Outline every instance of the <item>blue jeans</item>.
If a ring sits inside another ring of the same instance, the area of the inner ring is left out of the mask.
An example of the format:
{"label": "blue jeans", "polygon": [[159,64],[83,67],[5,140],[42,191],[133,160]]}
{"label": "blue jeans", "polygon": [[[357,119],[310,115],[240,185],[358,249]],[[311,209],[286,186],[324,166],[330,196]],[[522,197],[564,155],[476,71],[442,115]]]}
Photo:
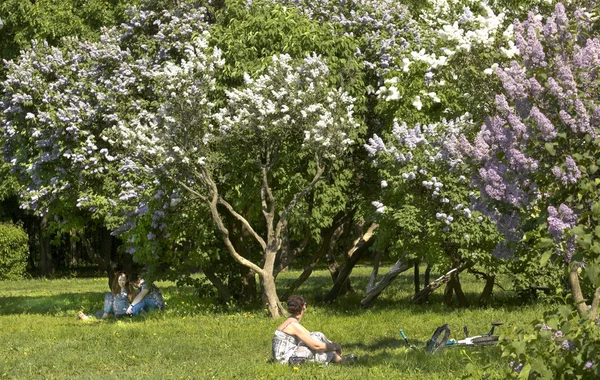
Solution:
{"label": "blue jeans", "polygon": [[132,315],[136,315],[141,313],[147,311],[154,309],[162,309],[164,308],[160,306],[162,305],[158,305],[150,298],[144,298],[137,304],[132,306]]}
{"label": "blue jeans", "polygon": [[137,315],[145,311],[146,311],[145,305],[146,303],[146,299],[142,299],[138,304],[134,305],[132,305],[132,315]]}

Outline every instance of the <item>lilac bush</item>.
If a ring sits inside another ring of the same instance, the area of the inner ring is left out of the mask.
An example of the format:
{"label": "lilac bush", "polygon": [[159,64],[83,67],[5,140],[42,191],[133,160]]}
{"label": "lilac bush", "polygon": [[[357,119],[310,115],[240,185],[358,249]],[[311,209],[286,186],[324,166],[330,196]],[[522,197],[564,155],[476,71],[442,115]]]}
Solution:
{"label": "lilac bush", "polygon": [[[552,14],[544,19],[532,12],[524,22],[514,22],[515,43],[519,50],[521,59],[496,70],[505,91],[495,96],[497,114],[490,116],[475,138],[469,141],[464,135],[452,140],[453,150],[460,159],[472,160],[478,171],[472,178],[481,193],[480,210],[489,215],[509,215],[520,233],[505,233],[508,247],[514,253],[527,246],[532,238],[541,242],[541,248],[549,246],[569,264],[569,278],[574,299],[581,315],[589,312],[579,283],[580,263],[584,262],[590,273],[595,273],[600,245],[593,232],[598,224],[597,182],[598,174],[598,133],[600,126],[600,88],[597,81],[600,62],[600,43],[593,29],[594,14],[583,8],[577,8],[569,15],[564,5],[559,3]],[[592,298],[590,315],[597,316],[600,293],[596,291],[596,296]],[[592,289],[599,286],[596,275],[588,276]],[[549,256],[544,255],[543,264]]]}
{"label": "lilac bush", "polygon": [[490,277],[502,271],[490,254],[498,239],[498,235],[493,225],[477,211],[470,207],[476,196],[475,187],[470,186],[460,162],[455,160],[448,152],[447,141],[473,126],[471,116],[466,114],[460,118],[421,125],[417,124],[412,127],[395,119],[391,135],[385,140],[375,134],[364,147],[373,159],[373,164],[382,179],[380,198],[372,203],[378,214],[377,220],[381,224],[377,242],[382,246],[388,246],[410,258],[424,258],[429,263],[449,268],[468,263],[480,265]]}
{"label": "lilac bush", "polygon": [[[32,49],[23,52],[18,61],[6,63],[8,69],[0,105],[3,116],[0,121],[5,138],[3,146],[4,157],[25,187],[22,197],[22,206],[41,214],[48,213],[61,214],[60,208],[70,204],[103,221],[110,228],[116,228],[123,223],[123,210],[136,209],[138,196],[148,188],[148,168],[130,157],[131,139],[119,138],[124,132],[136,128],[137,115],[152,112],[154,72],[166,61],[178,57],[195,33],[200,33],[207,28],[206,9],[180,4],[181,8],[172,12],[132,9],[132,19],[119,27],[104,30],[99,42],[79,41],[75,39],[66,40],[61,49],[34,42]],[[146,35],[144,42],[131,41],[134,31]],[[122,47],[128,42],[129,48]]]}
{"label": "lilac bush", "polygon": [[419,41],[420,37],[416,22],[410,13],[408,7],[400,2],[392,0],[357,0],[341,1],[319,0],[288,0],[276,2],[296,7],[308,17],[319,22],[331,24],[341,34],[358,39],[361,43],[354,54],[362,59],[366,72],[373,73],[379,82],[388,71],[401,69],[399,58],[403,56],[413,41]]}

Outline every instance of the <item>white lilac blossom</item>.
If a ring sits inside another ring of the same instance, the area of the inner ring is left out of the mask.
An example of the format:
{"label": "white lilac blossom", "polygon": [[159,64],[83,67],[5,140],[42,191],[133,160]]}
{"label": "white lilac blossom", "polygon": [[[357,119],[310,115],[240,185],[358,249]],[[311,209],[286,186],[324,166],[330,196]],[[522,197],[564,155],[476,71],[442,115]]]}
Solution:
{"label": "white lilac blossom", "polygon": [[[125,205],[130,203],[134,210],[142,190],[134,188],[127,181],[142,181],[149,168],[140,157],[130,151],[131,147],[139,148],[138,155],[165,154],[166,149],[155,145],[158,138],[148,129],[157,127],[155,109],[143,109],[157,99],[155,77],[162,67],[165,74],[186,73],[195,68],[214,66],[201,50],[206,49],[206,9],[179,3],[175,7],[181,7],[175,13],[130,9],[130,20],[115,28],[104,30],[99,42],[87,42],[69,38],[58,48],[36,42],[15,61],[8,63],[3,98],[0,102],[2,113],[0,125],[9,138],[4,145],[5,158],[12,163],[12,170],[31,190],[22,194],[23,205],[43,214],[56,198],[64,202],[91,188],[95,195],[86,200],[81,198],[73,203],[91,212],[107,215],[121,215]],[[135,46],[123,47],[134,33],[146,33],[145,47],[152,45],[156,55],[151,57],[135,51]],[[109,170],[115,176],[113,180],[124,185],[121,190],[103,186],[109,183],[102,178]],[[26,141],[14,133],[17,123],[21,129],[31,127],[30,135],[34,138]],[[169,60],[173,58],[182,59],[182,64],[177,68]],[[210,82],[201,84],[210,90]],[[33,194],[45,194],[35,199]],[[141,94],[151,95],[143,100]],[[50,177],[40,173],[53,173]],[[113,200],[119,198],[119,204]]]}
{"label": "white lilac blossom", "polygon": [[[366,42],[356,51],[355,55],[365,58],[364,65],[367,70],[374,72],[377,77],[382,79],[384,75],[392,70],[400,70],[396,58],[403,55],[410,46],[410,42],[420,39],[417,23],[410,15],[409,9],[403,3],[393,0],[355,0],[336,2],[325,0],[270,0],[279,4],[296,7],[310,18],[322,23],[331,23],[341,30],[343,35],[350,36],[362,36]],[[400,99],[397,87],[392,86],[378,93],[388,101]],[[402,62],[402,67],[406,70],[410,63]],[[248,0],[248,4],[252,4],[252,0]]]}
{"label": "white lilac blossom", "polygon": [[381,202],[377,201],[373,201],[372,204],[376,209],[376,212],[380,214],[381,214],[385,213],[386,207]]}
{"label": "white lilac blossom", "polygon": [[[272,57],[273,64],[266,73],[253,80],[247,75],[245,88],[227,91],[229,102],[228,107],[220,110],[214,117],[221,123],[221,133],[227,134],[231,128],[247,129],[256,128],[255,132],[248,130],[250,134],[259,133],[268,138],[277,136],[283,127],[303,128],[304,144],[323,151],[326,156],[332,157],[343,152],[353,141],[349,136],[354,135],[359,125],[354,119],[354,99],[341,89],[330,89],[327,80],[328,68],[325,61],[319,56],[313,54],[305,58],[298,66],[290,56],[285,54]],[[288,79],[283,83],[278,79],[283,77]],[[301,114],[301,118],[294,117]]]}
{"label": "white lilac blossom", "polygon": [[[406,185],[415,179],[422,190],[416,189],[420,193],[429,194],[433,201],[427,201],[431,206],[435,207],[440,211],[435,212],[435,219],[441,223],[440,228],[445,232],[449,232],[456,217],[464,217],[466,221],[472,217],[472,211],[461,202],[453,202],[452,198],[456,197],[456,193],[445,185],[443,178],[450,173],[450,169],[456,170],[458,161],[450,156],[447,150],[447,141],[461,132],[462,127],[471,125],[468,114],[462,118],[424,125],[417,124],[412,127],[398,121],[394,121],[391,136],[385,140],[377,135],[373,136],[365,147],[378,166],[382,166],[384,162],[389,162],[398,174],[401,181],[394,181],[393,186],[386,180],[386,189],[392,186],[392,195],[396,187]],[[411,164],[405,159],[399,160],[398,156],[407,157],[419,157],[419,161]],[[378,201],[372,203],[379,211],[384,205]],[[469,186],[463,174],[462,186],[468,190]],[[456,215],[451,215],[451,211],[461,211]],[[395,206],[388,202],[387,208]],[[388,172],[392,167],[385,166]],[[386,161],[386,157],[392,160]]]}

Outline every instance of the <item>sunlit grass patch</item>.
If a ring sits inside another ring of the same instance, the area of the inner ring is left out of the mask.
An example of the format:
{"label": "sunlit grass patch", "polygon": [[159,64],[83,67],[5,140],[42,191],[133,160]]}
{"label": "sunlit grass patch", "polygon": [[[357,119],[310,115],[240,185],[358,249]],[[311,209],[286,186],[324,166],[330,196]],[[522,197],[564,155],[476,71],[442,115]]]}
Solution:
{"label": "sunlit grass patch", "polygon": [[[247,305],[242,307],[218,304],[213,298],[199,296],[194,288],[178,288],[171,282],[158,282],[167,302],[167,311],[151,312],[136,318],[81,321],[76,319],[77,311],[93,312],[102,309],[103,294],[107,289],[106,279],[70,279],[0,282],[0,327],[3,343],[0,347],[0,377],[15,378],[164,378],[204,379],[335,378],[343,379],[400,377],[411,379],[435,379],[460,378],[465,372],[466,358],[458,349],[447,349],[435,357],[424,353],[424,344],[438,325],[449,323],[455,336],[462,337],[462,326],[467,325],[473,333],[488,331],[490,321],[505,321],[504,330],[526,325],[533,318],[540,316],[545,307],[541,304],[511,304],[509,294],[496,293],[497,305],[488,308],[450,309],[442,305],[436,293],[429,304],[415,305],[409,302],[412,291],[412,273],[403,276],[383,293],[372,309],[362,310],[358,307],[369,272],[368,268],[357,268],[352,277],[356,293],[341,297],[329,305],[315,301],[331,284],[329,272],[319,270],[299,290],[309,301],[309,309],[302,323],[310,330],[321,331],[333,340],[341,343],[345,353],[354,353],[361,358],[357,363],[345,366],[306,364],[294,367],[269,363],[272,334],[280,322],[269,319],[261,306]],[[499,347],[487,347],[466,351],[477,364],[495,363],[492,369],[498,375],[507,364],[501,359]],[[463,280],[464,289],[470,299],[477,297],[480,286],[475,280],[465,276]],[[291,270],[283,274],[278,283],[282,291],[300,272]],[[418,347],[417,352],[408,348],[398,333],[398,328],[404,328],[410,342]]]}

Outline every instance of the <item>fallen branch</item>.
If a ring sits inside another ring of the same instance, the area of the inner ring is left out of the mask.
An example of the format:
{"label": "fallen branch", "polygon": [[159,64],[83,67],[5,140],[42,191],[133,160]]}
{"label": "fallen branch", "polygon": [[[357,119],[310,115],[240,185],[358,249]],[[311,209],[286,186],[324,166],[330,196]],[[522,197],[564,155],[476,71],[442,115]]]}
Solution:
{"label": "fallen branch", "polygon": [[467,266],[466,262],[459,266],[452,269],[442,276],[435,280],[429,284],[422,290],[417,293],[412,297],[411,301],[417,302],[426,297],[440,287],[446,283],[449,282],[452,277],[455,273],[457,274],[463,271]]}

